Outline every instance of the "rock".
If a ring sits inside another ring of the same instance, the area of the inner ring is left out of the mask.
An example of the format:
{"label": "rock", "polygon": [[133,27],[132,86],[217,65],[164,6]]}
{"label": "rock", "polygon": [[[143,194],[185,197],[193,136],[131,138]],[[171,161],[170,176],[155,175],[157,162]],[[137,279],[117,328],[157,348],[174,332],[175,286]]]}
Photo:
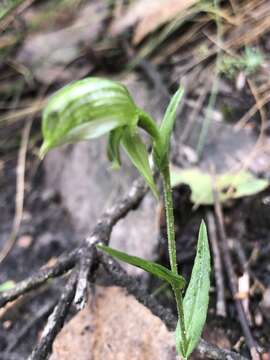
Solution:
{"label": "rock", "polygon": [[[199,163],[200,168],[207,171],[214,165],[215,169],[218,173],[223,173],[233,169],[244,168],[249,170],[255,174],[262,175],[268,179],[270,176],[269,156],[270,152],[269,147],[270,140],[266,137],[263,144],[255,149],[255,147],[258,137],[251,129],[241,129],[237,130],[231,125],[224,122],[213,119],[206,135],[206,139],[202,157]],[[196,149],[201,128],[201,123],[196,123],[193,127],[191,135],[185,145],[190,149]],[[177,143],[176,146],[175,161],[180,164],[186,164],[189,168],[191,163],[187,163],[185,154],[186,148],[181,145],[177,150]],[[181,130],[178,125],[178,132]]]}
{"label": "rock", "polygon": [[[45,159],[46,182],[48,190],[60,193],[63,204],[69,212],[74,226],[82,238],[88,235],[104,209],[125,193],[130,186],[133,180],[139,176],[137,171],[126,157],[122,156],[122,168],[118,171],[111,170],[106,154],[106,139],[102,138],[92,141],[84,142],[71,146],[59,148],[50,152]],[[128,252],[134,255],[149,259],[155,259],[155,252],[158,242],[158,229],[156,225],[155,200],[149,192],[136,212],[130,212],[127,217],[118,223],[114,228],[110,244],[111,246]],[[151,91],[147,89],[144,82],[140,81],[132,75],[124,80],[138,105],[150,112],[154,117],[160,119],[163,109],[161,102]],[[126,265],[132,274],[138,274],[142,270]]]}
{"label": "rock", "polygon": [[137,360],[176,360],[176,355],[174,341],[174,334],[169,332],[160,319],[152,314],[148,309],[141,304],[131,295],[127,295],[124,289],[116,287],[103,288],[97,287],[97,291],[94,299],[91,299],[85,309],[81,311],[66,325],[58,335],[53,346],[53,353],[49,360],[116,360],[124,360],[128,359]]}
{"label": "rock", "polygon": [[57,31],[39,33],[34,35],[30,34],[25,40],[22,48],[17,57],[17,61],[30,68],[35,78],[46,85],[56,81],[70,81],[85,75],[93,68],[90,63],[78,66],[75,64],[70,64],[80,57],[83,49],[90,46],[98,37],[103,27],[103,21],[107,15],[108,7],[105,2],[98,2],[91,2],[80,10],[73,24]]}

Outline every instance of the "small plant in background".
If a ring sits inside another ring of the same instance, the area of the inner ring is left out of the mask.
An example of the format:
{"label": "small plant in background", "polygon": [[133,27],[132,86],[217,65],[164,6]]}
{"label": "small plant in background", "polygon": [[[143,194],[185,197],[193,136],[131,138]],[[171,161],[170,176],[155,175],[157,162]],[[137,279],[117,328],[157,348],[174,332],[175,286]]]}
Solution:
{"label": "small plant in background", "polygon": [[230,79],[234,79],[238,71],[243,71],[246,75],[250,75],[255,73],[262,64],[264,60],[263,55],[259,49],[255,49],[248,47],[246,47],[243,55],[235,57],[229,55],[225,55],[220,59],[219,66],[219,71]]}
{"label": "small plant in background", "polygon": [[151,189],[157,199],[159,197],[150,166],[146,147],[141,138],[139,130],[143,129],[149,136],[153,150],[153,161],[162,178],[167,222],[168,250],[170,262],[170,270],[159,264],[129,255],[98,243],[97,248],[118,259],[140,268],[169,283],[174,293],[178,316],[178,322],[176,330],[176,348],[182,358],[187,359],[198,343],[206,318],[209,298],[210,276],[210,255],[206,227],[203,221],[200,227],[196,256],[190,281],[183,298],[183,293],[186,283],[185,279],[180,275],[177,264],[171,182],[171,176],[169,166],[169,158],[170,140],[176,116],[177,106],[181,99],[184,90],[180,87],[171,100],[166,111],[162,122],[160,126],[145,112],[136,105],[126,88],[117,82],[99,78],[88,78],[73,83],[56,92],[50,99],[43,113],[42,128],[44,140],[41,150],[42,157],[51,149],[61,145],[95,138],[108,133],[107,155],[114,168],[121,166],[120,145],[124,149],[130,159]]}

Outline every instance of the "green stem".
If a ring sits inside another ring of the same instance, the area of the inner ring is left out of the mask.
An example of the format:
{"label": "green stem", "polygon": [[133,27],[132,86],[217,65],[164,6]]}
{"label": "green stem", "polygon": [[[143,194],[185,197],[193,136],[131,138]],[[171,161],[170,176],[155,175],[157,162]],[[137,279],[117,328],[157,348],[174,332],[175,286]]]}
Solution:
{"label": "green stem", "polygon": [[182,344],[179,344],[182,346],[183,352],[184,353],[186,352],[188,343],[187,340],[185,324],[184,320],[184,316],[183,301],[182,291],[183,290],[174,288],[173,290],[176,302],[176,303],[178,318],[180,326],[181,336],[182,340]]}
{"label": "green stem", "polygon": [[172,191],[171,184],[169,166],[166,166],[164,170],[162,171],[163,181],[163,186],[165,206],[166,214],[167,230],[168,244],[169,258],[170,262],[171,270],[174,274],[178,274],[177,267],[176,249],[175,238],[174,218],[173,207]]}
{"label": "green stem", "polygon": [[160,140],[160,136],[159,129],[156,123],[147,113],[140,109],[139,112],[139,117],[138,126],[139,126],[145,130],[154,140],[154,141],[159,142]]}
{"label": "green stem", "polygon": [[[176,249],[175,236],[174,217],[173,210],[173,202],[170,175],[169,164],[162,170],[164,198],[166,213],[167,230],[168,246],[169,258],[170,262],[171,270],[174,274],[178,274],[177,265]],[[187,348],[187,342],[185,324],[184,319],[183,298],[181,289],[174,288],[173,286],[173,290],[176,302],[177,310],[182,338],[182,343],[181,345],[185,352]]]}

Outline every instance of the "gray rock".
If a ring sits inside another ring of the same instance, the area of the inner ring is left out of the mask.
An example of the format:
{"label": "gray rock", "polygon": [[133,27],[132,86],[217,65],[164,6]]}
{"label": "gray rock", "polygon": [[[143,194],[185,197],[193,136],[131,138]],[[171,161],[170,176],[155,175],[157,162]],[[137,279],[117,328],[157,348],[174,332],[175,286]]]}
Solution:
{"label": "gray rock", "polygon": [[53,346],[53,353],[49,360],[73,360],[77,359],[84,360],[115,360],[124,360],[128,359],[137,360],[175,360],[178,358],[176,354],[174,342],[174,333],[168,331],[160,319],[155,316],[132,296],[126,294],[125,290],[117,287],[101,288],[97,287],[96,296],[88,302],[86,308],[81,311],[68,323],[65,326],[57,336]]}
{"label": "gray rock", "polygon": [[103,21],[106,17],[108,12],[108,7],[105,2],[91,2],[81,9],[72,24],[59,30],[50,32],[44,32],[37,34],[29,34],[25,40],[22,49],[18,52],[17,61],[30,68],[35,78],[41,82],[47,84],[57,81],[70,81],[85,75],[92,69],[91,63],[85,64],[79,68],[75,65],[70,64],[81,55],[83,49],[90,46],[98,37],[103,27]]}
{"label": "gray rock", "polygon": [[[256,145],[258,137],[251,129],[245,129],[236,130],[233,125],[228,124],[223,121],[218,121],[213,119],[206,135],[206,139],[202,157],[198,165],[203,169],[207,171],[214,165],[215,169],[218,173],[223,173],[231,170],[235,170],[244,167],[256,174],[262,175],[268,179],[270,175],[269,154],[270,154],[269,145],[270,141],[268,137],[264,137],[264,142],[260,146]],[[190,153],[196,149],[201,128],[199,123],[195,123],[193,127],[191,135],[185,145],[177,146],[175,150],[176,154],[176,161],[185,165],[186,158],[188,158],[187,167],[190,167]],[[188,155],[186,152],[186,147],[188,150]]]}

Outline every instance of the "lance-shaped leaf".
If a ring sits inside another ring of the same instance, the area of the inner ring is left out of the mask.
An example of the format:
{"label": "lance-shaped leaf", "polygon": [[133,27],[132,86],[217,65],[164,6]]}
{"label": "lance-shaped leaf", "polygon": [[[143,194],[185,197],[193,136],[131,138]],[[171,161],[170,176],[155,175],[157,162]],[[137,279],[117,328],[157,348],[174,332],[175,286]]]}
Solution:
{"label": "lance-shaped leaf", "polygon": [[159,130],[160,141],[154,144],[154,160],[158,168],[161,170],[165,167],[168,161],[168,158],[170,143],[171,136],[176,118],[177,107],[183,95],[184,91],[182,87],[180,87],[173,96],[167,108]]}
{"label": "lance-shaped leaf", "polygon": [[148,158],[148,153],[146,147],[142,141],[137,133],[131,133],[128,128],[124,132],[122,139],[122,144],[126,152],[136,168],[144,178],[147,183],[157,198],[159,197],[158,191],[155,184],[150,166]]}
{"label": "lance-shaped leaf", "polygon": [[109,134],[107,146],[107,154],[108,158],[112,163],[112,167],[113,169],[117,169],[121,166],[120,151],[120,143],[123,135],[124,129],[123,127],[112,130]]}
{"label": "lance-shaped leaf", "polygon": [[184,297],[183,305],[184,311],[184,316],[187,341],[187,347],[184,353],[180,348],[181,339],[182,339],[179,321],[178,322],[176,330],[176,345],[178,353],[186,360],[195,348],[200,338],[206,319],[209,299],[210,277],[210,254],[207,233],[205,223],[202,221],[199,232],[197,251],[195,260],[190,281]]}
{"label": "lance-shaped leaf", "polygon": [[131,256],[125,253],[111,248],[104,245],[97,245],[97,248],[118,259],[119,260],[138,267],[167,282],[171,285],[179,289],[183,289],[185,286],[185,280],[182,276],[174,274],[170,270],[163,266],[159,264],[149,261],[133,256]]}
{"label": "lance-shaped leaf", "polygon": [[116,82],[105,79],[93,77],[78,81],[66,86],[57,92],[50,98],[46,107],[43,113],[42,126],[42,130],[44,141],[41,150],[42,156],[50,149],[60,145],[98,137],[118,127],[125,126],[129,126],[132,132],[135,128],[138,120],[137,108],[127,90],[124,86]]}

